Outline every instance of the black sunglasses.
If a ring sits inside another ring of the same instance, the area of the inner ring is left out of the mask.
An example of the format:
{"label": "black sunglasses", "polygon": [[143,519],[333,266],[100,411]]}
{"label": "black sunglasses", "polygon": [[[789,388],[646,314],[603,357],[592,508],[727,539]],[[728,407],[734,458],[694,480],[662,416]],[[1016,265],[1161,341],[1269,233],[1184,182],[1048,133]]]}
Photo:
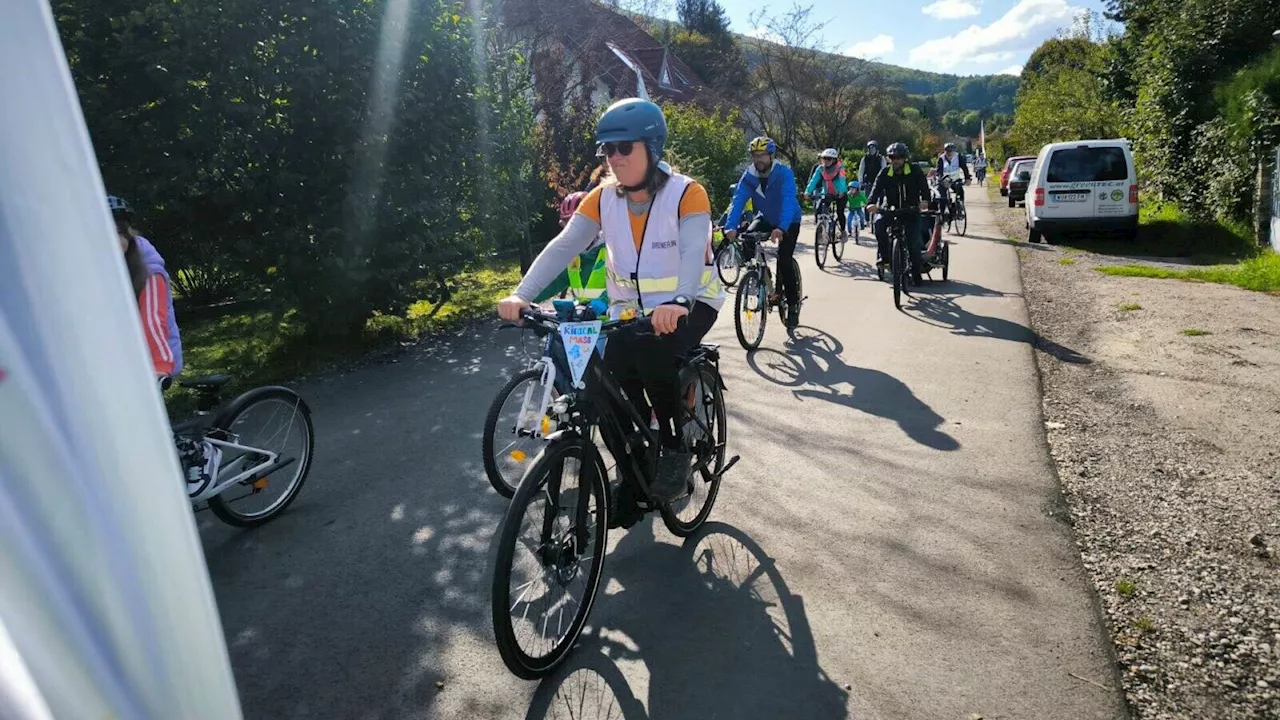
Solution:
{"label": "black sunglasses", "polygon": [[635,146],[635,141],[618,141],[616,142],[605,142],[599,144],[596,155],[599,157],[606,158],[616,154],[624,157],[631,156]]}

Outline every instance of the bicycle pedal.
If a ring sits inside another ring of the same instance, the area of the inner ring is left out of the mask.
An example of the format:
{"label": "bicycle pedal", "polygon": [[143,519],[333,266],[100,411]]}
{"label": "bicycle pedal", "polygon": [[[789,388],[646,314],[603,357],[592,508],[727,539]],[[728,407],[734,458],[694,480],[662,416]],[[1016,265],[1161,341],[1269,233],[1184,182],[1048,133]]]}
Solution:
{"label": "bicycle pedal", "polygon": [[721,470],[719,474],[721,477],[725,474],[736,465],[741,458],[741,455],[736,455],[731,458]]}

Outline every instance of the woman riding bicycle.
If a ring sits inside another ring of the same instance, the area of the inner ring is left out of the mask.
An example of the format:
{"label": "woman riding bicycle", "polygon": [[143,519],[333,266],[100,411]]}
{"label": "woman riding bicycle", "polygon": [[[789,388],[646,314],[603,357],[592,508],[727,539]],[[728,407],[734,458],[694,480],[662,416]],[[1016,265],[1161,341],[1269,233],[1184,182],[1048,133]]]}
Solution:
{"label": "woman riding bicycle", "polygon": [[144,332],[157,378],[175,378],[183,369],[183,357],[180,336],[174,312],[169,278],[164,261],[152,244],[132,227],[133,210],[124,200],[109,194],[107,200],[116,228],[121,250],[124,254],[133,290],[139,306]]}
{"label": "woman riding bicycle", "polygon": [[650,416],[650,407],[658,419],[663,445],[650,491],[659,503],[680,496],[692,475],[692,454],[684,444],[678,368],[680,358],[698,345],[714,324],[725,296],[711,265],[711,211],[708,194],[701,185],[662,162],[668,129],[661,108],[651,102],[633,97],[612,104],[597,121],[598,155],[606,159],[611,174],[584,198],[566,226],[540,254],[515,292],[498,304],[499,316],[508,321],[518,321],[523,310],[572,258],[602,234],[607,252],[607,282],[611,318],[619,319],[634,311],[650,315],[647,321],[612,336],[605,362],[643,418]]}

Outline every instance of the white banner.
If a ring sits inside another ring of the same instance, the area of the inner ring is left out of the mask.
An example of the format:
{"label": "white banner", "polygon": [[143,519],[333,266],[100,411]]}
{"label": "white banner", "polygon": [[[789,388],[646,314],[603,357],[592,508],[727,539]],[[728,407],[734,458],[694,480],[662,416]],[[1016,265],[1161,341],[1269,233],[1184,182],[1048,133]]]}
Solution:
{"label": "white banner", "polygon": [[0,500],[0,716],[13,719],[234,720],[241,717],[224,638],[164,409],[146,350],[138,310],[105,201],[105,191],[47,0],[7,1],[0,38],[0,206]]}

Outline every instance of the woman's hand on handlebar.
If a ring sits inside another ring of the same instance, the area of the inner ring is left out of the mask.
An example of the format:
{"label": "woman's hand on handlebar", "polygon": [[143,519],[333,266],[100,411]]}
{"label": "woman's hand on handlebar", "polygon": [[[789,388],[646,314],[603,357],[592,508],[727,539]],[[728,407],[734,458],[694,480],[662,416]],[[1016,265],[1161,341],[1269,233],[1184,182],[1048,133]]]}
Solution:
{"label": "woman's hand on handlebar", "polygon": [[529,302],[516,295],[510,295],[499,302],[497,307],[499,316],[505,321],[510,322],[520,322],[521,318],[521,312],[532,306]]}
{"label": "woman's hand on handlebar", "polygon": [[779,242],[783,237],[783,230],[774,228],[771,233],[769,240],[772,242]]}
{"label": "woman's hand on handlebar", "polygon": [[681,318],[689,316],[689,310],[682,305],[674,304],[666,304],[656,307],[650,318],[655,333],[659,336],[669,334],[675,331]]}
{"label": "woman's hand on handlebar", "polygon": [[872,203],[865,206],[865,209],[868,214],[874,214],[878,209],[876,204]]}
{"label": "woman's hand on handlebar", "polygon": [[738,234],[737,230],[733,229],[726,229],[722,232],[726,240],[735,240]]}

